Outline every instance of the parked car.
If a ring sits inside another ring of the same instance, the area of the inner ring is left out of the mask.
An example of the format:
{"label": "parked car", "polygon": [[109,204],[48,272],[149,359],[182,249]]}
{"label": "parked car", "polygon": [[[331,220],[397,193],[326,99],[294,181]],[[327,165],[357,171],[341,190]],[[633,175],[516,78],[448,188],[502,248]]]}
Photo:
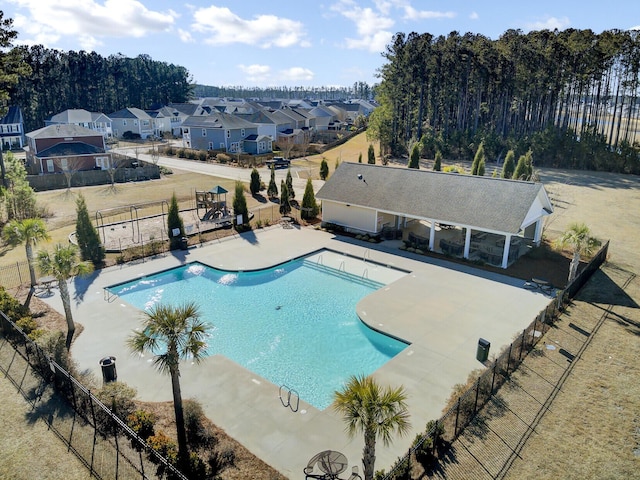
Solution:
{"label": "parked car", "polygon": [[290,166],[290,160],[282,157],[273,157],[272,159],[268,160],[265,162],[268,167],[281,168],[286,168]]}

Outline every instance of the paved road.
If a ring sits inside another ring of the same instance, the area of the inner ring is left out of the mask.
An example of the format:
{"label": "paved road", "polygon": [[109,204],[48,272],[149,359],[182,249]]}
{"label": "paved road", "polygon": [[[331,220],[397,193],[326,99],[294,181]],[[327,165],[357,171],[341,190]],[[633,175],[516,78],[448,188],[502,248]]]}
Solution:
{"label": "paved road", "polygon": [[[249,183],[252,169],[248,168],[243,168],[215,163],[209,163],[172,157],[159,156],[158,165],[172,169],[175,169],[235,180],[239,180]],[[290,166],[293,179],[293,185],[296,192],[296,198],[302,198],[306,184],[306,180],[311,172],[313,177],[313,174],[317,167],[307,167],[303,165],[304,160],[298,160]],[[133,157],[135,148],[142,150],[140,147],[125,147],[112,149],[113,152]],[[270,169],[265,166],[258,168],[262,181],[268,184],[270,175]],[[276,169],[276,184],[280,189],[280,181],[286,179],[287,169]],[[153,163],[151,155],[139,152],[136,158],[146,162]],[[313,180],[314,192],[317,192],[324,182],[321,180]]]}

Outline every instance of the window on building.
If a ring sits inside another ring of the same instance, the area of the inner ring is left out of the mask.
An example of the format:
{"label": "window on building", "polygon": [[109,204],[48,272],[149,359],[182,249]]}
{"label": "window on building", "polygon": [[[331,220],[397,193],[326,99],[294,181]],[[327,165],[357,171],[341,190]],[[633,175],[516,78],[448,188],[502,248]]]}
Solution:
{"label": "window on building", "polygon": [[245,129],[241,129],[241,137],[243,137],[244,139],[245,135]]}
{"label": "window on building", "polygon": [[206,137],[207,135],[207,131],[204,127],[202,130],[202,137]]}
{"label": "window on building", "polygon": [[226,130],[226,137],[229,138],[230,138],[231,134],[231,131],[230,130]]}
{"label": "window on building", "polygon": [[127,126],[127,121],[125,118],[123,121],[123,126]]}

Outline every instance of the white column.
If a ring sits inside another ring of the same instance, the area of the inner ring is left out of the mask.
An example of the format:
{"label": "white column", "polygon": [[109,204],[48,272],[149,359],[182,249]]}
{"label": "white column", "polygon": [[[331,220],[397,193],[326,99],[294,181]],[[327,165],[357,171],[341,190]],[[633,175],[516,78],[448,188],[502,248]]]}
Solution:
{"label": "white column", "polygon": [[470,244],[471,236],[471,228],[467,227],[466,229],[465,242],[463,258],[468,259],[469,257]]}
{"label": "white column", "polygon": [[431,219],[430,218],[431,229],[430,227],[429,246],[429,250],[432,251],[434,250],[435,238],[435,221]]}
{"label": "white column", "polygon": [[504,269],[506,269],[508,265],[508,260],[509,256],[510,244],[511,236],[510,234],[505,236],[505,242],[503,252],[502,265],[500,266]]}
{"label": "white column", "polygon": [[542,235],[542,226],[543,222],[541,218],[536,221],[536,225],[534,237],[534,241],[536,246],[539,246],[541,241]]}

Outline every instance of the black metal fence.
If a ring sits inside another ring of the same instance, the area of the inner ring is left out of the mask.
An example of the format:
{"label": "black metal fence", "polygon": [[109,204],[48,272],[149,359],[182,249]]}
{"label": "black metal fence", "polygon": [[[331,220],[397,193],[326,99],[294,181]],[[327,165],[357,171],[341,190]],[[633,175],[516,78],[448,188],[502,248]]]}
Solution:
{"label": "black metal fence", "polygon": [[30,280],[30,274],[27,260],[20,262],[16,262],[10,265],[0,266],[0,285],[8,289],[18,287],[24,284],[29,284]]}
{"label": "black metal fence", "polygon": [[399,458],[386,475],[383,480],[397,480],[409,477],[413,461],[427,457],[431,460],[435,460],[437,447],[454,441],[470,423],[478,412],[497,394],[501,386],[509,380],[510,376],[518,367],[527,355],[542,338],[551,325],[556,321],[564,308],[606,259],[608,251],[609,242],[606,243],[566,289],[557,292],[557,298],[553,300],[538,314],[534,320],[503,352],[480,376],[469,389],[464,392],[444,415],[430,424],[431,428],[415,440],[405,456]]}
{"label": "black metal fence", "polygon": [[35,343],[11,320],[0,311],[0,370],[5,375],[32,406],[33,410],[68,447],[87,468],[92,476],[101,479],[157,479],[168,478],[182,480],[188,479],[162,456],[148,445],[114,413],[39,346]]}

